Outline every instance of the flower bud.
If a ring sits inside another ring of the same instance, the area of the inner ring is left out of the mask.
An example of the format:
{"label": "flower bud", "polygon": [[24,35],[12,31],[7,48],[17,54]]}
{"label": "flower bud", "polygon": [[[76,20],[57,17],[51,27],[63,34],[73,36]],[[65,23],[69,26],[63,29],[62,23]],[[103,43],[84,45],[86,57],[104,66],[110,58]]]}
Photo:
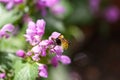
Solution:
{"label": "flower bud", "polygon": [[18,50],[16,53],[17,56],[23,58],[25,57],[25,52],[22,50]]}

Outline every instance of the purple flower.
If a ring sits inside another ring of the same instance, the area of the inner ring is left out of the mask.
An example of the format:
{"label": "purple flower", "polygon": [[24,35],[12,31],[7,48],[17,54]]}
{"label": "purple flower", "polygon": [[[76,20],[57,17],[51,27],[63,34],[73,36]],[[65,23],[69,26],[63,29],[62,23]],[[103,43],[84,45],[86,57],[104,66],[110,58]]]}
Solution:
{"label": "purple flower", "polygon": [[59,38],[57,37],[61,35],[61,33],[55,32],[53,32],[49,38],[49,40],[52,40],[52,38],[57,39],[55,38]]}
{"label": "purple flower", "polygon": [[34,56],[32,56],[32,59],[35,61],[39,61],[40,59],[39,55],[40,56],[39,54],[34,54]]}
{"label": "purple flower", "polygon": [[35,54],[39,54],[41,56],[46,56],[46,51],[49,47],[50,49],[51,43],[51,41],[47,40],[42,40],[39,44],[33,47],[32,50]]}
{"label": "purple flower", "polygon": [[62,55],[59,60],[61,61],[59,62],[62,62],[64,64],[70,64],[71,62],[70,58],[68,56]]}
{"label": "purple flower", "polygon": [[44,40],[40,42],[39,45],[40,45],[42,49],[41,50],[41,56],[46,56],[46,50],[51,47],[49,46],[51,45],[49,40]]}
{"label": "purple flower", "polygon": [[41,54],[41,56],[46,56],[47,53],[46,52],[47,48],[43,46]]}
{"label": "purple flower", "polygon": [[116,22],[119,18],[120,14],[120,10],[115,6],[109,6],[111,7],[107,7],[104,11],[104,15],[105,19],[109,22]]}
{"label": "purple flower", "polygon": [[26,31],[26,36],[25,34],[26,39],[31,45],[35,45],[39,43],[40,42],[42,37],[44,33],[46,22],[42,19],[39,20],[38,19],[36,23],[35,23],[32,21],[31,20],[28,24],[28,27]]}
{"label": "purple flower", "polygon": [[37,45],[33,47],[32,50],[35,54],[40,54],[42,49],[40,46],[41,45]]}
{"label": "purple flower", "polygon": [[39,71],[39,76],[46,78],[48,77],[47,67],[44,65],[40,65],[38,69]]}
{"label": "purple flower", "polygon": [[26,57],[25,56],[25,52],[22,50],[18,50],[16,53],[16,55],[22,58]]}
{"label": "purple flower", "polygon": [[28,56],[32,56],[32,52],[29,51],[25,54]]}
{"label": "purple flower", "polygon": [[6,4],[6,9],[10,10],[14,7],[12,6],[23,3],[23,0],[0,0],[0,2],[2,2]]}
{"label": "purple flower", "polygon": [[42,18],[41,20],[37,20],[36,25],[37,34],[42,37],[42,36],[44,33],[46,23],[45,22]]}
{"label": "purple flower", "polygon": [[0,38],[4,37],[7,38],[9,37],[9,34],[6,32],[12,32],[14,30],[14,26],[11,24],[8,24],[4,25],[2,29],[0,31]]}
{"label": "purple flower", "polygon": [[58,65],[58,61],[62,62],[64,64],[70,64],[71,62],[70,58],[67,56],[63,55],[59,56],[58,55],[54,56],[51,60],[51,64],[55,67],[59,66]]}
{"label": "purple flower", "polygon": [[53,32],[49,38],[50,41],[51,39],[53,42],[54,47],[52,49],[51,47],[51,52],[54,53],[56,53],[58,55],[62,55],[63,51],[64,51],[62,47],[55,44],[55,41],[52,39],[54,39],[58,38],[61,34],[57,32]]}
{"label": "purple flower", "polygon": [[58,60],[56,56],[51,59],[51,64],[55,67],[59,66],[58,65]]}
{"label": "purple flower", "polygon": [[62,55],[63,51],[63,48],[61,46],[57,46],[57,44],[52,50],[51,48],[51,52],[56,53],[58,55]]}
{"label": "purple flower", "polygon": [[[35,54],[39,54],[41,56],[46,56],[47,55],[46,51],[48,48],[49,52],[54,53],[57,55],[62,55],[63,51],[63,48],[60,46],[56,46],[58,45],[54,44],[54,41],[50,40],[42,40],[39,44],[33,47],[32,50],[34,53]],[[55,37],[59,35],[54,35],[54,33],[60,34],[61,33],[54,32],[51,36],[51,37],[55,38],[57,38]]]}
{"label": "purple flower", "polygon": [[6,74],[4,73],[0,73],[0,79],[2,79],[6,77]]}

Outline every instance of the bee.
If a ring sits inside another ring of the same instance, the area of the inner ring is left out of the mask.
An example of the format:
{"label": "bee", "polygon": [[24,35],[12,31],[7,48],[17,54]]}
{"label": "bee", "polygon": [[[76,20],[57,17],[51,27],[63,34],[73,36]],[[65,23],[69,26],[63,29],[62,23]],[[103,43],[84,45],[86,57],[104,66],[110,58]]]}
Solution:
{"label": "bee", "polygon": [[58,36],[58,38],[54,39],[54,42],[57,44],[55,45],[63,46],[61,47],[65,50],[68,49],[69,44],[67,40],[65,39],[63,35],[59,35],[61,36]]}

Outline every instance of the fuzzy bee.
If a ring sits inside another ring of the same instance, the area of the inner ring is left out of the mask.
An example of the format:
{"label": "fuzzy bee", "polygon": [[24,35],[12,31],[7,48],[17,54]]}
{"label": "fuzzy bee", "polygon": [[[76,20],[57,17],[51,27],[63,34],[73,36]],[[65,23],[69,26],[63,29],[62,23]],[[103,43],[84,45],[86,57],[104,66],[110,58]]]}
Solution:
{"label": "fuzzy bee", "polygon": [[65,50],[68,48],[69,44],[67,40],[65,39],[63,35],[62,35],[58,36],[58,38],[54,39],[53,39],[56,45],[63,46],[61,47]]}

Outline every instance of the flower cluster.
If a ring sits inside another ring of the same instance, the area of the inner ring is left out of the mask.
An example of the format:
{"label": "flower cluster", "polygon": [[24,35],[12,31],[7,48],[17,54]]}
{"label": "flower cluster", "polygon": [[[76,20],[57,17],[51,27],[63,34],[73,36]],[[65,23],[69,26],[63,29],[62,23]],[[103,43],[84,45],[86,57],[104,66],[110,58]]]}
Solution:
{"label": "flower cluster", "polygon": [[58,45],[56,45],[55,41],[53,39],[59,38],[57,37],[61,35],[61,34],[57,32],[53,32],[49,37],[48,39],[42,40],[42,37],[44,33],[45,29],[46,22],[42,19],[39,20],[38,19],[36,23],[35,23],[32,21],[31,20],[28,24],[28,27],[26,31],[25,38],[26,36],[26,42],[27,40],[30,44],[31,45],[33,46],[31,50],[25,53],[25,51],[21,50],[19,50],[16,52],[17,56],[24,58],[28,57],[31,58],[32,61],[36,62],[39,67],[38,68],[39,76],[46,78],[48,77],[47,66],[47,64],[51,64],[55,67],[59,66],[58,65],[58,63],[59,61],[64,64],[68,64],[72,62],[71,61],[69,57],[65,55],[61,54],[64,52],[64,48],[63,50],[62,46]]}
{"label": "flower cluster", "polygon": [[43,16],[46,15],[46,8],[49,8],[52,13],[57,15],[58,14],[63,14],[65,12],[65,8],[60,2],[60,0],[37,0],[36,4],[38,9],[40,9],[42,13]]}
{"label": "flower cluster", "polygon": [[0,0],[0,2],[2,2],[6,4],[6,9],[11,10],[15,4],[16,5],[23,3],[23,0]]}
{"label": "flower cluster", "polygon": [[46,24],[44,20],[40,19],[42,20],[38,20],[35,24],[33,21],[30,21],[28,24],[28,29],[26,31],[26,36],[25,34],[26,39],[30,44],[34,46],[35,45],[39,43],[44,33],[45,25]]}
{"label": "flower cluster", "polygon": [[4,37],[7,38],[9,37],[9,34],[6,32],[13,32],[14,28],[15,27],[11,24],[7,24],[5,25],[4,25],[0,31],[0,38]]}

